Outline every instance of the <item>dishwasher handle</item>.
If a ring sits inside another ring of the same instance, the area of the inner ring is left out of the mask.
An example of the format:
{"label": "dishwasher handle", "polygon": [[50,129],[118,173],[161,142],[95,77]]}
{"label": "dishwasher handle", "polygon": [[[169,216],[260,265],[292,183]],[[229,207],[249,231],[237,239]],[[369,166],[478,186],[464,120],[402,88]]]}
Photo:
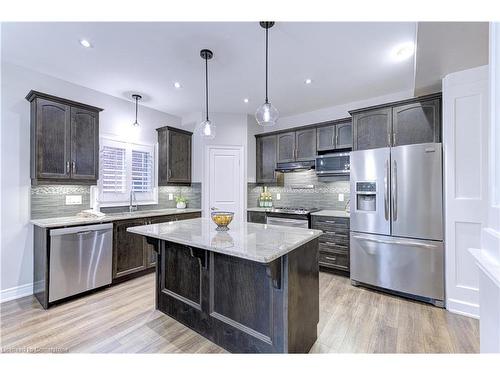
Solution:
{"label": "dishwasher handle", "polygon": [[112,230],[114,224],[110,223],[106,223],[104,224],[98,224],[82,226],[70,227],[55,229],[50,230],[50,236],[58,236],[70,234],[85,234],[92,231],[107,230]]}

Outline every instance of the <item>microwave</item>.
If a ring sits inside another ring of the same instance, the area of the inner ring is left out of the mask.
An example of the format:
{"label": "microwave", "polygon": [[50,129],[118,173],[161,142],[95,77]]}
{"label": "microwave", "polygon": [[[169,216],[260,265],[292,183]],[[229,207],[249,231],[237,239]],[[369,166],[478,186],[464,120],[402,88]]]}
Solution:
{"label": "microwave", "polygon": [[335,153],[322,155],[318,155],[316,158],[315,169],[316,167],[316,174],[319,176],[342,175],[348,175],[350,172],[350,152],[342,152],[340,153]]}

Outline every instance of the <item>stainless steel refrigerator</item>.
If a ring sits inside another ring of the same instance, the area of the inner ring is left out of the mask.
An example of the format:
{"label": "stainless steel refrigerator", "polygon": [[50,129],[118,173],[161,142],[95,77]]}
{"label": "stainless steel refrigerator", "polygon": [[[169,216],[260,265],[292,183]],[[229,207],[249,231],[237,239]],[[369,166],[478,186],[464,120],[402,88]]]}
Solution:
{"label": "stainless steel refrigerator", "polygon": [[397,292],[412,297],[425,300],[439,306],[444,306],[444,266],[442,180],[442,147],[439,142],[351,152],[350,188],[351,192],[350,247],[351,280],[354,285],[360,283]]}

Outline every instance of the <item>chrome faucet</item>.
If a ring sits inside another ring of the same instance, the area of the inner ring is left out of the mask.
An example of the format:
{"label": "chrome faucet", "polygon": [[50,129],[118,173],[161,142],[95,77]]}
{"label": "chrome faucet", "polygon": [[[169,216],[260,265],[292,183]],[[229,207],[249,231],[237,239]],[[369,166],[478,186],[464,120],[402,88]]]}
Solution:
{"label": "chrome faucet", "polygon": [[129,210],[130,214],[132,212],[137,211],[137,202],[134,190],[132,189],[130,191]]}

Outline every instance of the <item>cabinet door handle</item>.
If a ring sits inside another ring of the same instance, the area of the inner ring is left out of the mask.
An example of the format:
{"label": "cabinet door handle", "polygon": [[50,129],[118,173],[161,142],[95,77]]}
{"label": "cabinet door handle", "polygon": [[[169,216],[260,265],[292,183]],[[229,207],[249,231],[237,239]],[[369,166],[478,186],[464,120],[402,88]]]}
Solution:
{"label": "cabinet door handle", "polygon": [[70,172],[70,161],[67,161],[66,164],[66,173],[69,174]]}
{"label": "cabinet door handle", "polygon": [[171,178],[171,169],[168,169],[168,178]]}
{"label": "cabinet door handle", "polygon": [[338,134],[336,134],[335,139],[335,147],[339,146],[338,145]]}
{"label": "cabinet door handle", "polygon": [[387,146],[391,146],[391,134],[388,130],[387,135]]}
{"label": "cabinet door handle", "polygon": [[393,146],[396,146],[396,133],[394,130],[393,135]]}
{"label": "cabinet door handle", "polygon": [[76,174],[76,162],[74,161],[72,161],[72,173],[75,174]]}

